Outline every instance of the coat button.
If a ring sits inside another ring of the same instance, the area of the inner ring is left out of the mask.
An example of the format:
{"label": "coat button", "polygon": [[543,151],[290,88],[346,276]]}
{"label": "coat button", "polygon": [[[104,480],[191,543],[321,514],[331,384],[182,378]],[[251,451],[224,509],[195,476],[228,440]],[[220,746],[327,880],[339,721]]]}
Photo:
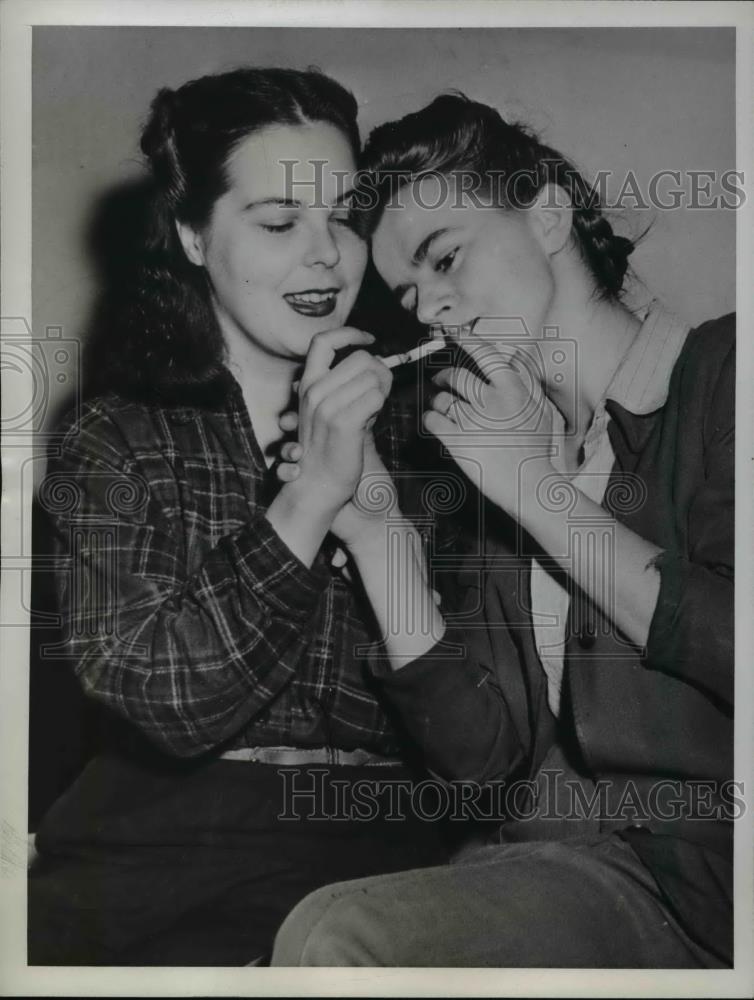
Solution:
{"label": "coat button", "polygon": [[192,419],[192,414],[183,408],[169,413],[170,422],[175,425],[180,426],[190,423]]}
{"label": "coat button", "polygon": [[591,649],[594,645],[596,641],[596,634],[594,631],[584,629],[578,636],[578,641],[582,649]]}

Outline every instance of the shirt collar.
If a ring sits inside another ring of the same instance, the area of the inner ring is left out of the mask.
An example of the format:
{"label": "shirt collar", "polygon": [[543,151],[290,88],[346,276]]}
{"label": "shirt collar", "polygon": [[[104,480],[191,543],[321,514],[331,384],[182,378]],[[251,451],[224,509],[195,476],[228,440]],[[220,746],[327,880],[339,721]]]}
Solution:
{"label": "shirt collar", "polygon": [[617,424],[627,447],[633,452],[640,453],[648,439],[655,422],[652,416],[663,407],[667,399],[672,371],[685,342],[690,328],[669,311],[657,300],[651,300],[645,312],[640,329],[613,376],[602,399],[596,408],[584,441],[585,462],[591,460],[608,437],[612,440],[613,430]]}
{"label": "shirt collar", "polygon": [[615,373],[605,393],[605,398],[615,401],[624,409],[638,416],[649,414],[661,408],[667,399],[671,374],[689,332],[690,327],[669,311],[658,300],[653,300],[649,306],[639,331]]}

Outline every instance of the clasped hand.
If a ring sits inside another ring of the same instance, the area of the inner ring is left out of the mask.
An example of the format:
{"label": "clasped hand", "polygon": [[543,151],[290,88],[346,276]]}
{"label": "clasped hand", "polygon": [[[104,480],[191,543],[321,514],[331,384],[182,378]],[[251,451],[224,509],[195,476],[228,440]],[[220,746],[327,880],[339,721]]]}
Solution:
{"label": "clasped hand", "polygon": [[298,387],[299,411],[282,414],[280,427],[289,432],[298,428],[298,441],[285,444],[281,450],[282,463],[278,467],[278,477],[284,482],[297,483],[299,488],[305,488],[313,506],[319,506],[332,515],[331,531],[349,546],[355,545],[370,529],[383,524],[386,507],[394,503],[394,486],[376,450],[371,429],[391,389],[392,373],[380,360],[364,350],[356,350],[334,367],[330,368],[336,351],[347,346],[370,345],[374,337],[351,327],[318,334],[313,340]]}

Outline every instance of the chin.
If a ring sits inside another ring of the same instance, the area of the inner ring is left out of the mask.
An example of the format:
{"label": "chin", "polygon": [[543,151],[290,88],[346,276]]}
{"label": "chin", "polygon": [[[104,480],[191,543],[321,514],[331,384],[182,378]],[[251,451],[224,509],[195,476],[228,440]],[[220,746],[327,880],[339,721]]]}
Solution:
{"label": "chin", "polygon": [[291,331],[291,335],[287,338],[287,347],[292,357],[301,359],[305,358],[316,335],[332,329],[336,329],[342,324],[338,321],[329,321],[332,317],[322,319],[312,320],[301,329],[300,325],[295,331]]}
{"label": "chin", "polygon": [[304,336],[307,336],[311,340],[316,334],[338,329],[345,325],[345,320],[343,316],[336,313],[327,316],[303,321],[306,323]]}
{"label": "chin", "polygon": [[347,316],[342,309],[338,309],[329,315],[320,317],[306,317],[297,315],[291,311],[287,316],[282,317],[278,329],[284,329],[285,333],[280,348],[289,356],[293,358],[304,358],[307,354],[313,339],[317,334],[344,327]]}

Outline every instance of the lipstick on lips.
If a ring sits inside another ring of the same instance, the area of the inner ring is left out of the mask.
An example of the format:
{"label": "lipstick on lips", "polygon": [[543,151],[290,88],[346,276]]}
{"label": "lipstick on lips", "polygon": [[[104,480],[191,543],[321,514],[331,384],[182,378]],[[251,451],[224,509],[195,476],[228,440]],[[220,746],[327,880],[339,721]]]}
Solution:
{"label": "lipstick on lips", "polygon": [[293,293],[287,293],[283,297],[287,303],[295,312],[307,317],[320,318],[330,315],[335,309],[337,298],[340,288],[334,287],[304,290]]}

